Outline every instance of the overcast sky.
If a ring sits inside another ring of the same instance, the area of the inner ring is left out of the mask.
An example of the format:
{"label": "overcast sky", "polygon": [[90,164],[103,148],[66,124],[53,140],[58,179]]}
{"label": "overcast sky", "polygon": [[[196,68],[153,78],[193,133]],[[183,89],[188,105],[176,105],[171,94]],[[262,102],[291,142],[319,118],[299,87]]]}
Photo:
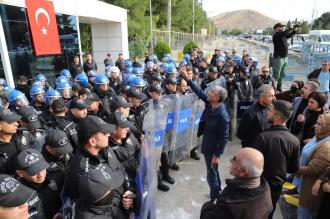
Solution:
{"label": "overcast sky", "polygon": [[[199,2],[203,1],[203,6],[204,10],[208,13],[208,16],[213,16],[225,12],[237,10],[247,9],[251,9],[262,13],[272,18],[285,21],[292,20],[296,18],[311,21],[312,15],[315,0],[232,0],[199,0]],[[319,16],[326,12],[330,11],[330,0],[316,0],[316,12],[317,16]]]}

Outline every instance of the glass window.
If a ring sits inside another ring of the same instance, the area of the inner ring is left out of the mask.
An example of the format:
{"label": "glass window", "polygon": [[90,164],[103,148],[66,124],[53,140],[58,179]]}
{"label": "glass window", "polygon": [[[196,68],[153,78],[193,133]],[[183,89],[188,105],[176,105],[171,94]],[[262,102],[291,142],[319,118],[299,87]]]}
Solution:
{"label": "glass window", "polygon": [[1,53],[0,56],[0,78],[5,78],[4,70],[2,61],[1,57]]}
{"label": "glass window", "polygon": [[77,30],[77,25],[75,16],[71,16],[62,14],[56,14],[59,35],[62,51],[61,55],[55,55],[36,57],[32,45],[30,35],[29,26],[27,19],[26,9],[18,7],[0,4],[0,12],[10,59],[14,80],[17,81],[19,75],[26,75],[29,79],[33,79],[36,74],[41,73],[46,74],[51,84],[55,77],[61,70],[65,68],[69,69],[71,63],[75,54],[79,53],[79,46]]}

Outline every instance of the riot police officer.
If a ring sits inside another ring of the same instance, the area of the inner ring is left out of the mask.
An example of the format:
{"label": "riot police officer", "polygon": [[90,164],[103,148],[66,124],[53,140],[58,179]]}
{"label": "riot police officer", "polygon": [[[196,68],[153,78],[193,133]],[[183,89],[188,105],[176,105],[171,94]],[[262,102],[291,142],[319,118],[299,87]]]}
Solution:
{"label": "riot police officer", "polygon": [[57,167],[64,173],[68,166],[69,161],[71,156],[71,152],[73,151],[73,148],[65,132],[61,130],[48,130],[45,138],[45,142],[42,148],[42,152],[41,152],[46,161],[50,164],[51,167]]}
{"label": "riot police officer", "polygon": [[[78,133],[80,146],[72,159],[67,174],[67,180],[65,189],[65,193],[69,198],[77,203],[76,214],[81,218],[103,217],[106,218],[127,218],[127,214],[125,210],[131,208],[133,204],[133,200],[128,197],[132,192],[133,188],[129,188],[128,178],[122,165],[118,160],[112,148],[108,146],[109,133],[113,132],[114,126],[107,123],[95,116],[90,115],[79,123]],[[99,181],[100,177],[103,177],[103,181]]]}
{"label": "riot police officer", "polygon": [[45,104],[44,97],[45,92],[43,88],[35,85],[34,87],[33,85],[30,91],[30,96],[32,101],[31,106],[33,106],[35,110],[36,110],[38,114],[42,114],[47,109]]}
{"label": "riot police officer", "polygon": [[129,113],[128,120],[132,122],[134,124],[132,128],[132,131],[136,138],[141,142],[141,137],[143,137],[143,121],[147,108],[146,110],[147,103],[141,104],[144,99],[146,99],[146,95],[143,93],[137,88],[131,87],[127,95],[128,97],[128,102],[132,104],[132,106]]}
{"label": "riot police officer", "polygon": [[202,82],[201,81],[201,86],[202,90],[205,90],[207,86],[207,84],[208,84],[217,79],[218,78],[218,74],[217,67],[210,67],[208,71],[207,78],[204,78]]}
{"label": "riot police officer", "polygon": [[98,117],[107,122],[110,122],[112,117],[111,118],[111,113],[107,112],[104,108],[102,104],[100,104],[99,98],[96,93],[91,93],[89,94],[88,94],[86,99],[85,102],[88,106],[87,107],[87,114],[90,115],[94,115]]}
{"label": "riot police officer", "polygon": [[51,108],[52,108],[53,118],[49,125],[50,128],[55,129],[63,130],[67,135],[69,139],[72,146],[73,146],[74,150],[78,147],[78,139],[77,135],[76,124],[72,121],[68,120],[65,114],[66,114],[67,108],[63,100],[61,99],[57,99],[53,101]]}
{"label": "riot police officer", "polygon": [[117,95],[119,92],[119,90],[122,84],[120,78],[120,73],[121,75],[119,68],[115,66],[111,66],[108,71],[106,69],[106,75],[109,79],[109,86],[114,89]]}
{"label": "riot police officer", "polygon": [[41,213],[47,218],[52,218],[60,209],[62,205],[61,200],[60,194],[64,183],[64,174],[59,168],[55,167],[50,168],[48,163],[45,160],[40,152],[34,149],[26,149],[18,154],[15,159],[16,175],[18,176],[18,180],[24,185],[33,189],[37,192],[39,198],[40,198],[42,206],[39,214]]}
{"label": "riot police officer", "polygon": [[29,147],[29,142],[25,136],[20,133],[17,133],[18,123],[17,123],[22,117],[8,109],[0,108],[0,166],[0,173],[3,174],[3,173],[11,175],[15,172],[15,164],[14,160],[15,156],[23,150]]}
{"label": "riot police officer", "polygon": [[116,154],[118,159],[123,165],[128,175],[132,179],[136,179],[136,173],[139,163],[140,157],[140,144],[134,136],[129,130],[132,127],[133,123],[127,120],[124,114],[120,112],[114,112],[114,123],[116,126],[115,130],[110,134],[109,142],[109,146],[111,146]]}
{"label": "riot police officer", "polygon": [[106,111],[110,112],[110,105],[109,107],[110,98],[114,97],[116,94],[114,90],[110,87],[109,86],[109,80],[105,75],[101,74],[100,74],[96,76],[94,83],[94,92],[99,96],[100,100],[101,103]]}
{"label": "riot police officer", "polygon": [[19,127],[18,131],[22,133],[27,139],[29,141],[30,147],[35,149],[39,151],[41,151],[42,146],[44,142],[45,134],[45,132],[39,120],[37,112],[34,108],[30,106],[25,106],[27,107],[22,107],[18,110],[18,114],[22,116],[21,120],[19,122],[18,120],[19,126]]}

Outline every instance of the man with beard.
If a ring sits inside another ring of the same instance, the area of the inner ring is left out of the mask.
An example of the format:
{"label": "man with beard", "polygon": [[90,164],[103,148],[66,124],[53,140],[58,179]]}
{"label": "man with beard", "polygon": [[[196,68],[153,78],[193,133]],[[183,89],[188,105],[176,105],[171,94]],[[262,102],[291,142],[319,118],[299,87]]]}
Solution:
{"label": "man with beard", "polygon": [[286,173],[294,173],[298,170],[299,164],[299,159],[300,143],[297,137],[291,134],[285,124],[292,114],[293,108],[289,102],[281,100],[278,100],[273,102],[268,113],[268,117],[272,125],[269,129],[259,134],[252,145],[252,147],[260,151],[264,155],[265,161],[265,167],[262,175],[266,178],[270,186],[273,205],[273,210],[269,217],[271,219],[275,210],[277,202],[282,192],[282,186],[286,179]]}

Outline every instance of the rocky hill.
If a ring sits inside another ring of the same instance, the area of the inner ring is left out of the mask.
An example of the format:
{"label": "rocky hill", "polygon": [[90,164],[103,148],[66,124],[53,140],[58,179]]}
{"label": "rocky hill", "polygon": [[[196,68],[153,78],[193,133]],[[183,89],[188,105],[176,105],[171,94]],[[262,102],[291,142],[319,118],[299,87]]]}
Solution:
{"label": "rocky hill", "polygon": [[286,22],[276,20],[269,17],[259,12],[247,9],[243,10],[240,10],[222,13],[211,18],[217,27],[218,28],[222,30],[227,30],[229,31],[236,28],[241,30],[245,32],[249,32],[255,30],[261,29],[263,30],[270,27],[272,28],[277,22],[282,22],[286,24]]}

